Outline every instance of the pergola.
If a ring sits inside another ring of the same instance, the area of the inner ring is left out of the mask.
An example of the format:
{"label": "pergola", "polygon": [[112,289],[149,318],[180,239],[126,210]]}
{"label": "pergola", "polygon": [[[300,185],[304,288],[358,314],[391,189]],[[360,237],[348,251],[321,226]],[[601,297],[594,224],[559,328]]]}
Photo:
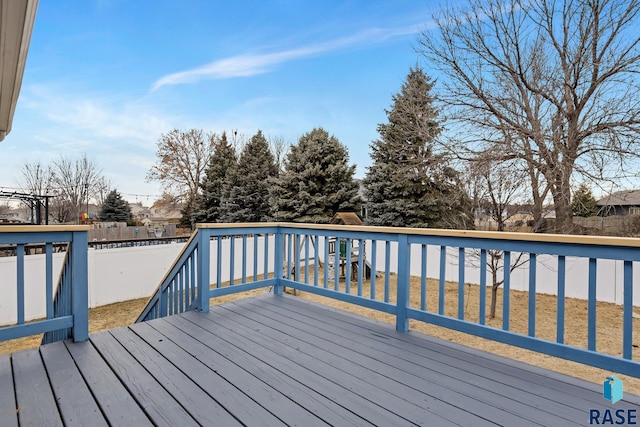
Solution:
{"label": "pergola", "polygon": [[55,196],[47,195],[37,195],[18,192],[12,192],[0,191],[0,199],[6,199],[19,200],[29,206],[31,213],[31,224],[35,224],[39,225],[42,224],[43,208],[44,212],[45,225],[48,225],[49,209],[49,199]]}

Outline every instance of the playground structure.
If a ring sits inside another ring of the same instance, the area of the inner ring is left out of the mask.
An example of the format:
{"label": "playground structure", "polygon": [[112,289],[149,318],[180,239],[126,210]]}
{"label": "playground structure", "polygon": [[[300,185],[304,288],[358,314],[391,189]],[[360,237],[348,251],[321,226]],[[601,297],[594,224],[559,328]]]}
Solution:
{"label": "playground structure", "polygon": [[[346,279],[347,269],[347,265],[350,264],[349,272],[351,280],[357,280],[359,273],[359,269],[360,251],[362,251],[363,279],[367,280],[371,278],[371,266],[366,256],[366,242],[353,239],[339,238],[339,243],[336,245],[337,238],[329,238],[327,242],[328,244],[328,256],[326,260],[320,258],[321,251],[316,237],[310,236],[307,243],[307,239],[300,242],[296,241],[289,243],[285,242],[284,253],[284,259],[288,259],[287,255],[288,251],[287,244],[291,244],[294,258],[298,253],[301,262],[317,263],[322,267],[325,261],[328,264],[329,281],[334,281],[336,268],[339,270],[338,279]],[[335,214],[330,223],[333,224],[356,225],[363,225],[363,223],[355,213],[349,212],[340,212]],[[291,274],[295,280],[299,279],[296,274],[295,263],[292,259],[284,264],[285,273],[289,268]],[[313,257],[307,258],[312,248],[305,248],[307,244],[313,247],[312,251]],[[336,258],[336,250],[338,250],[338,255]],[[304,259],[301,254],[306,254]]]}
{"label": "playground structure", "polygon": [[[364,276],[365,281],[371,278],[371,267],[366,257],[366,242],[362,241],[362,247],[360,247],[360,241],[349,239],[340,238],[338,248],[339,253],[338,258],[339,279],[346,279],[347,264],[350,263],[350,276],[352,280],[357,280],[359,273],[359,265],[360,249],[362,253]],[[328,266],[330,274],[329,280],[333,280],[335,268],[336,239],[329,239],[328,260]]]}

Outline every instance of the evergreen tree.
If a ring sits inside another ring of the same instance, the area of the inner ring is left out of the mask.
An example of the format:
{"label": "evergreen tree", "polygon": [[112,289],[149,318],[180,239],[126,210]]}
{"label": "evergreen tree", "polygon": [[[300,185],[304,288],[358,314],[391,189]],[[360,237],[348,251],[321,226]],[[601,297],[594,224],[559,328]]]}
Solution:
{"label": "evergreen tree", "polygon": [[417,67],[410,71],[399,93],[394,95],[392,109],[386,111],[388,123],[378,125],[379,139],[371,144],[373,163],[363,181],[367,201],[368,223],[373,225],[444,228],[462,228],[471,227],[473,223],[469,198],[462,189],[457,172],[446,165],[445,159],[433,152],[433,141],[442,132],[438,120],[438,112],[433,104],[434,99],[431,93],[433,82]]}
{"label": "evergreen tree", "polygon": [[187,200],[183,205],[180,211],[181,216],[178,225],[180,227],[188,228],[193,229],[195,224],[194,217],[194,202]]}
{"label": "evergreen tree", "polygon": [[197,196],[194,212],[194,223],[201,222],[221,222],[221,201],[223,197],[223,190],[227,179],[232,169],[236,166],[237,162],[236,153],[234,148],[227,139],[226,133],[223,133],[221,139],[216,142],[213,153],[210,159],[209,164],[205,172],[205,177],[201,185],[201,189],[202,193]]}
{"label": "evergreen tree", "polygon": [[590,189],[583,183],[579,187],[574,194],[571,206],[574,216],[585,217],[594,216],[598,214],[600,210],[600,208]]}
{"label": "evergreen tree", "polygon": [[350,166],[347,149],[333,136],[329,136],[328,132],[321,128],[317,128],[299,138],[298,144],[292,146],[286,158],[284,173],[273,181],[271,198],[276,220],[317,223],[328,223],[337,211],[353,211],[359,207],[358,184],[354,179],[355,165]]}
{"label": "evergreen tree", "polygon": [[222,215],[221,222],[264,222],[270,220],[269,190],[271,179],[277,177],[278,171],[274,157],[262,132],[258,131],[245,146],[239,158],[237,166],[231,169],[223,189],[223,196],[220,211]]}
{"label": "evergreen tree", "polygon": [[108,194],[103,203],[99,216],[101,221],[126,222],[133,219],[130,205],[115,189]]}

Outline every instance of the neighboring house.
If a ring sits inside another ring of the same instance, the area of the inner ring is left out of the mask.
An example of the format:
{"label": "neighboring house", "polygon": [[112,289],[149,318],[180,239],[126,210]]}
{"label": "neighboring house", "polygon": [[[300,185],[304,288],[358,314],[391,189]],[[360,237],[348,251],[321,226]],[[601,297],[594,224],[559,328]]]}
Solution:
{"label": "neighboring house", "polygon": [[179,207],[175,206],[164,206],[158,207],[154,205],[154,206],[149,209],[151,214],[148,218],[155,219],[162,219],[174,221],[181,219],[182,214]]}
{"label": "neighboring house", "polygon": [[130,203],[131,210],[133,218],[141,222],[143,219],[151,218],[153,216],[150,208],[144,206],[139,201],[135,203]]}
{"label": "neighboring house", "polygon": [[640,215],[640,190],[625,190],[623,191],[615,192],[608,196],[601,198],[597,203],[601,208],[600,212],[602,216],[621,215]]}
{"label": "neighboring house", "polygon": [[16,208],[12,208],[7,210],[0,213],[0,223],[10,224],[23,223],[30,223],[30,218],[27,210],[23,209]]}

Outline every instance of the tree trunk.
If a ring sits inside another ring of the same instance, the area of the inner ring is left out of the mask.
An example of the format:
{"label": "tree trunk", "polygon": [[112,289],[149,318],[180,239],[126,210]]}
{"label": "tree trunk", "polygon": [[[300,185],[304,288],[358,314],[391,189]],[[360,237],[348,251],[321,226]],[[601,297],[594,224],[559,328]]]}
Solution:
{"label": "tree trunk", "polygon": [[497,278],[497,268],[492,268],[492,281],[491,294],[490,317],[491,319],[495,318],[496,307],[497,297],[497,291],[501,283],[498,283]]}
{"label": "tree trunk", "polygon": [[533,218],[533,224],[532,231],[535,232],[538,230],[542,223],[543,210],[543,206],[544,200],[546,196],[546,190],[542,192],[540,191],[540,187],[538,179],[538,173],[531,164],[528,164],[528,170],[529,177],[531,184],[532,198],[533,204],[531,213]]}
{"label": "tree trunk", "polygon": [[555,175],[554,184],[551,190],[554,202],[555,220],[555,232],[559,234],[568,234],[572,232],[573,226],[573,214],[571,206],[571,197],[570,176],[573,169],[572,165],[566,164],[560,170],[556,171]]}
{"label": "tree trunk", "polygon": [[497,297],[497,292],[499,285],[497,286],[495,285],[491,287],[491,299],[490,314],[490,318],[493,319],[495,318],[496,307]]}

